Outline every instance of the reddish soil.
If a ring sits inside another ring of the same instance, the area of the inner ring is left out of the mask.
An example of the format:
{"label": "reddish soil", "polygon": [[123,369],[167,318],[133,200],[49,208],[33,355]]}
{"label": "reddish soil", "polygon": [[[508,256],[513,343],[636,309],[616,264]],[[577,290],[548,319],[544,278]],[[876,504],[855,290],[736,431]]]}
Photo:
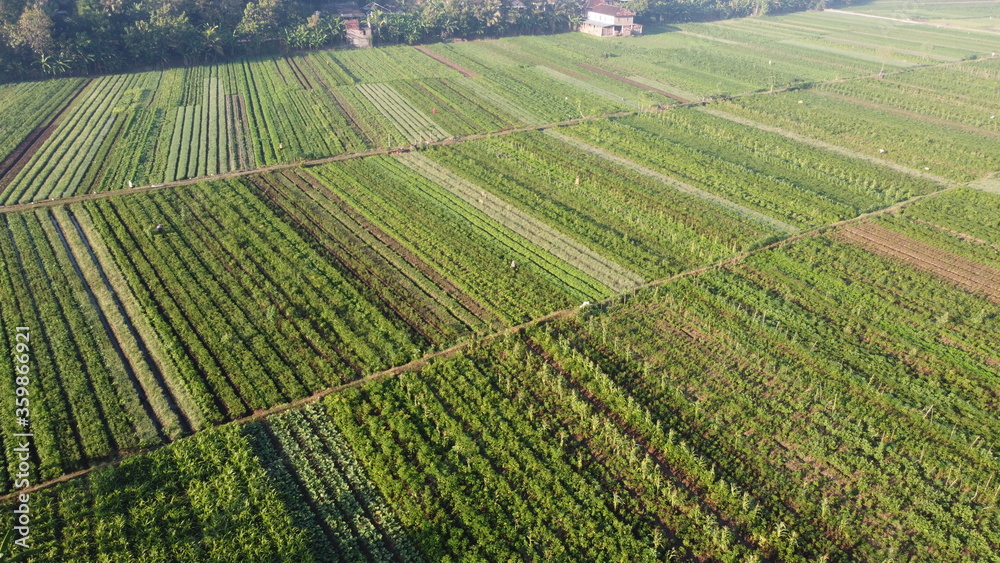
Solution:
{"label": "reddish soil", "polygon": [[1000,271],[945,251],[937,247],[914,239],[886,228],[870,223],[859,223],[849,225],[837,231],[833,236],[846,242],[858,245],[877,254],[901,260],[914,268],[929,272],[952,283],[965,291],[973,293],[983,294],[992,301],[1000,303]]}
{"label": "reddish soil", "polygon": [[418,51],[454,70],[466,77],[472,78],[478,76],[477,74],[466,68],[422,46],[414,46],[413,48]]}
{"label": "reddish soil", "polygon": [[676,101],[683,103],[690,103],[690,100],[685,99],[660,89],[655,88],[627,78],[593,66],[581,63],[577,65],[588,70],[640,89],[660,94]]}
{"label": "reddish soil", "polygon": [[65,104],[55,112],[50,120],[35,129],[0,163],[0,194],[7,187],[55,131],[63,114],[72,104],[89,83],[90,79],[81,84]]}

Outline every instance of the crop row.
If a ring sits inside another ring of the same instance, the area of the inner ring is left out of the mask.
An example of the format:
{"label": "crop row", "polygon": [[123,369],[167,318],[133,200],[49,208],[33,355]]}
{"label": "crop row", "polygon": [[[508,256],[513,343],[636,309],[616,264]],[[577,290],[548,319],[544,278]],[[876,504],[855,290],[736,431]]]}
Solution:
{"label": "crop row", "polygon": [[[322,403],[249,424],[208,431],[31,497],[39,511],[36,559],[94,560],[109,543],[120,552],[201,558],[266,549],[293,525],[284,550],[300,559],[439,560],[449,558],[635,559],[841,561],[897,557],[921,560],[991,559],[1000,547],[995,412],[999,374],[993,337],[1000,328],[989,301],[940,285],[933,277],[823,236],[811,236],[733,264],[637,293],[629,298],[468,348],[457,356],[325,398]],[[222,523],[241,526],[239,534],[216,534]],[[92,535],[103,542],[73,542]]]}
{"label": "crop row", "polygon": [[[39,463],[32,478],[51,478],[116,455],[120,451],[156,443],[160,440],[155,417],[143,408],[144,395],[130,379],[132,368],[115,347],[115,335],[89,290],[78,263],[79,247],[49,211],[7,216],[3,228],[10,236],[0,237],[4,266],[0,279],[3,289],[0,304],[4,326],[12,329],[0,342],[11,354],[14,346],[12,328],[17,326],[31,327],[29,391],[30,422]],[[8,449],[5,454],[2,489],[9,490],[17,457]],[[5,426],[16,429],[11,408],[3,417]],[[13,378],[7,378],[3,385],[14,397]]]}
{"label": "crop row", "polygon": [[938,246],[921,241],[882,225],[866,222],[845,227],[835,234],[838,238],[868,249],[878,254],[900,260],[912,267],[930,272],[944,279],[967,291],[983,294],[1000,303],[1000,269],[990,267],[949,252]]}
{"label": "crop row", "polygon": [[401,245],[375,226],[365,220],[321,183],[306,173],[290,173],[271,175],[253,181],[276,207],[293,220],[298,227],[348,269],[396,315],[405,320],[430,345],[441,345],[451,342],[472,330],[484,328],[484,320],[477,317],[473,310],[485,313],[478,306],[411,253],[406,252]]}
{"label": "crop row", "polygon": [[378,84],[363,84],[356,86],[362,93],[378,110],[385,118],[391,122],[404,137],[412,143],[425,142],[439,140],[449,135],[422,112],[411,104],[389,85],[380,83]]}
{"label": "crop row", "polygon": [[400,156],[399,160],[412,169],[443,187],[463,201],[534,244],[585,273],[616,292],[622,292],[645,282],[642,276],[631,271],[612,260],[601,255],[526,212],[485,191],[483,184],[474,184],[419,154],[413,153]]}
{"label": "crop row", "polygon": [[[594,300],[607,294],[600,284],[462,202],[448,191],[428,181],[394,159],[378,157],[358,160],[314,169],[316,176],[373,223],[378,225],[470,296],[498,316],[510,322],[541,315],[587,300]],[[585,292],[576,287],[600,288]]]}
{"label": "crop row", "polygon": [[409,336],[354,288],[354,283],[325,261],[292,228],[271,212],[252,189],[234,182],[191,191],[91,203],[85,208],[127,283],[127,291],[135,298],[170,356],[176,385],[191,397],[195,410],[188,415],[195,420],[219,421],[285,402],[384,366],[397,363],[409,355]]}

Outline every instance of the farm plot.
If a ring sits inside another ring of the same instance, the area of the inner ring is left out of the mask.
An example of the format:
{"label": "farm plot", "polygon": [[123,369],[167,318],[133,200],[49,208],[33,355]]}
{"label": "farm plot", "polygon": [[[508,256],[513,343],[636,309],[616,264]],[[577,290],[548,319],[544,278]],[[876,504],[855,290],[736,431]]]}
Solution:
{"label": "farm plot", "polygon": [[[325,85],[304,72],[305,63],[298,67],[306,78],[296,80],[286,60],[266,59],[227,64],[224,68],[227,78],[227,91],[237,93],[242,97],[247,129],[251,133],[256,163],[269,164],[334,155],[366,146],[352,127]],[[309,84],[311,88],[304,88],[302,83]]]}
{"label": "farm plot", "polygon": [[809,137],[818,139],[865,154],[872,155],[913,169],[922,170],[957,181],[971,181],[1000,168],[1000,153],[992,149],[998,146],[998,140],[985,132],[954,127],[943,127],[884,109],[864,105],[850,99],[825,96],[818,92],[801,91],[768,96],[747,97],[720,104],[718,109]]}
{"label": "farm plot", "polygon": [[837,231],[836,236],[841,240],[858,245],[878,254],[900,260],[915,268],[925,270],[967,291],[984,294],[996,302],[1000,303],[1000,269],[994,269],[945,251],[935,246],[915,240],[893,230],[870,223],[861,223],[848,226]]}
{"label": "farm plot", "polygon": [[[104,561],[124,558],[201,561],[230,559],[257,560],[279,553],[299,561],[325,561],[344,543],[331,543],[301,491],[287,463],[282,460],[275,445],[260,425],[242,426],[236,425],[201,433],[154,452],[125,460],[121,465],[101,469],[85,477],[32,496],[31,547],[20,559],[26,561]],[[4,525],[13,525],[9,510],[5,510]]]}
{"label": "farm plot", "polygon": [[[557,329],[562,335],[562,357],[583,354],[576,363],[597,376],[588,389],[622,418],[638,427],[637,436],[667,435],[665,442],[698,459],[704,480],[690,486],[731,525],[737,547],[745,540],[762,556],[783,558],[876,559],[889,553],[919,559],[989,557],[998,547],[995,484],[986,495],[984,486],[999,468],[991,449],[999,429],[989,415],[1000,401],[996,389],[1000,363],[992,342],[997,327],[996,304],[941,284],[935,277],[851,246],[812,236],[772,252],[758,254],[742,264],[668,284],[632,302]],[[946,537],[959,531],[967,540],[953,545]]]}
{"label": "farm plot", "polygon": [[122,124],[120,102],[128,103],[127,97],[135,93],[147,77],[143,75],[121,75],[102,78],[92,82],[72,106],[56,131],[4,191],[3,203],[21,203],[74,194],[96,183],[95,176],[104,165],[100,157],[106,155],[109,146],[114,143],[116,134]]}
{"label": "farm plot", "polygon": [[641,284],[644,280],[641,276],[604,257],[554,229],[544,222],[508,204],[502,199],[486,192],[482,186],[474,184],[417,153],[399,156],[399,160],[418,173],[433,181],[492,219],[590,276],[619,293]]}
{"label": "farm plot", "polygon": [[[745,47],[773,57],[770,61],[786,69],[797,69],[812,62],[827,65],[827,70],[836,69],[840,77],[853,77],[872,73],[872,61],[890,67],[958,61],[969,52],[942,45],[934,45],[903,37],[887,38],[884,27],[864,25],[855,28],[830,25],[832,18],[827,18],[821,25],[804,25],[796,23],[795,14],[771,18],[751,18],[685,25],[682,32],[727,45]],[[805,45],[805,49],[788,49],[797,44]],[[817,71],[807,71],[807,76]]]}
{"label": "farm plot", "polygon": [[303,171],[288,171],[250,179],[282,213],[286,214],[309,238],[313,239],[356,276],[400,317],[429,343],[438,346],[453,343],[458,338],[496,324],[498,320],[418,257],[361,215],[312,176]]}
{"label": "farm plot", "polygon": [[918,203],[901,210],[900,215],[914,222],[926,224],[949,233],[958,238],[981,246],[1000,247],[1000,195],[964,188],[959,188]]}
{"label": "farm plot", "polygon": [[404,361],[411,355],[415,341],[407,327],[390,313],[383,313],[381,306],[349,272],[341,272],[262,202],[257,190],[234,180],[176,191],[90,202],[73,212],[91,225],[107,248],[106,253],[124,278],[116,292],[141,304],[145,320],[167,353],[171,384],[192,397],[185,409],[191,420],[220,422],[302,397],[316,391]]}
{"label": "farm plot", "polygon": [[852,39],[879,46],[878,54],[887,58],[895,57],[904,50],[914,51],[963,59],[990,54],[1000,41],[997,37],[979,33],[970,33],[966,30],[945,28],[875,19],[829,11],[824,13],[802,12],[770,18],[744,18],[732,21],[735,27],[755,27],[763,30],[778,28],[783,30],[804,33],[806,37],[825,37]]}
{"label": "farm plot", "polygon": [[79,79],[63,79],[41,82],[24,83],[0,86],[0,108],[4,109],[0,115],[0,192],[11,181],[53,132],[57,126],[56,119],[84,85],[84,81]]}
{"label": "farm plot", "polygon": [[650,117],[638,116],[589,122],[565,129],[565,133],[743,206],[798,227],[812,226],[853,217],[911,197],[941,189],[932,181],[900,175],[891,169],[822,149],[806,147],[787,138],[691,109],[680,109]]}
{"label": "farm plot", "polygon": [[[709,205],[662,183],[540,133],[528,133],[427,150],[427,157],[448,170],[440,172],[423,165],[424,174],[462,195],[469,203],[491,213],[506,224],[542,239],[538,244],[552,245],[552,252],[620,292],[646,279],[660,278],[692,266],[708,263],[777,234],[771,227],[752,223],[730,211]],[[530,226],[534,224],[546,225],[544,229]]]}
{"label": "farm plot", "polygon": [[426,115],[411,104],[394,89],[391,85],[382,83],[361,84],[356,87],[399,132],[404,137],[411,143],[428,142],[442,139],[451,135],[438,126]]}
{"label": "farm plot", "polygon": [[493,345],[473,350],[457,359],[435,363],[421,372],[375,383],[325,402],[341,433],[355,451],[423,556],[430,560],[462,557],[507,559],[511,557],[581,560],[624,557],[644,561],[712,553],[713,536],[737,556],[748,553],[714,511],[699,501],[679,475],[672,474],[621,421],[607,417],[598,404],[522,337],[511,336]]}
{"label": "farm plot", "polygon": [[996,114],[997,100],[988,98],[950,97],[928,95],[926,91],[914,89],[903,85],[873,79],[869,80],[854,81],[849,84],[831,84],[815,90],[819,95],[839,100],[845,99],[862,106],[948,130],[952,129],[966,131],[992,139],[993,143],[1000,144],[1000,125],[997,121]]}
{"label": "farm plot", "polygon": [[515,323],[589,300],[594,301],[612,294],[606,286],[490,218],[449,191],[424,178],[396,159],[385,157],[373,157],[319,167],[309,170],[335,193],[362,214],[367,222],[375,224],[489,311],[509,323]]}
{"label": "farm plot", "polygon": [[[28,351],[33,366],[31,384],[31,431],[38,456],[31,480],[48,479],[113,457],[122,452],[156,444],[184,429],[151,373],[153,369],[136,350],[138,346],[125,331],[124,322],[107,305],[106,295],[88,285],[96,273],[83,243],[62,212],[49,210],[1,217],[6,236],[0,238],[3,267],[0,276],[0,309],[5,335],[0,338],[0,346],[9,358],[17,347],[12,327],[28,326],[31,330]],[[0,476],[0,490],[9,492],[17,461],[11,445],[6,444]],[[1,415],[6,426],[16,428],[11,412]],[[7,378],[2,386],[14,396],[14,378]]]}
{"label": "farm plot", "polygon": [[[232,106],[234,101],[224,90],[218,77],[205,78],[204,95],[199,105],[180,106],[176,110],[170,151],[167,158],[167,173],[164,180],[169,181],[200,176],[213,175],[231,170],[230,164],[235,162],[237,156],[228,153],[237,140],[244,138],[245,129],[243,121],[234,123],[238,113],[241,117],[243,106],[239,100],[235,100],[238,110],[234,112]],[[237,155],[241,162],[247,162],[247,154],[243,152]],[[233,125],[237,125],[238,129],[234,131]]]}
{"label": "farm plot", "polygon": [[401,45],[374,49],[344,50],[330,51],[324,54],[343,72],[347,79],[343,84],[366,83],[382,83],[401,80],[418,80],[428,78],[455,78],[461,75],[457,71],[445,66],[408,46]]}
{"label": "farm plot", "polygon": [[463,135],[507,129],[522,123],[512,114],[484,99],[468,86],[468,79],[426,79],[418,81],[392,83],[392,88],[426,116],[430,116],[440,128],[454,135]]}

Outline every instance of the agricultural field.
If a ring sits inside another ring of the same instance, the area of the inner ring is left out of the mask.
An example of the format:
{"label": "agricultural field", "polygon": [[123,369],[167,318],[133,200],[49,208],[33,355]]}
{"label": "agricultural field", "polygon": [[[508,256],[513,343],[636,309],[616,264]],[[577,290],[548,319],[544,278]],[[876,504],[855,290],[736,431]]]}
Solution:
{"label": "agricultural field", "polygon": [[[373,69],[386,69],[385,60],[366,60],[366,55],[321,53],[99,78],[89,82],[49,129],[31,130],[72,98],[81,81],[64,80],[44,83],[50,92],[37,87],[35,94],[49,105],[18,107],[27,101],[30,84],[7,88],[3,106],[32,115],[32,120],[11,124],[0,153],[11,157],[4,161],[0,201],[9,205],[221,174],[266,165],[362,151],[375,147],[394,147],[461,134],[481,133],[508,128],[522,123],[504,111],[480,102],[461,74],[415,50],[401,47],[398,54],[407,54],[414,64],[404,74],[413,80],[375,83]],[[14,147],[31,133],[35,136],[18,152]]]}
{"label": "agricultural field", "polygon": [[[611,288],[576,265],[577,261],[568,261],[538,245],[526,230],[519,232],[502,223],[438,183],[424,177],[404,160],[390,157],[374,157],[323,166],[309,170],[339,199],[345,201],[367,222],[374,224],[400,243],[405,250],[427,264],[492,316],[514,324],[587,301],[596,301],[614,294]],[[579,256],[579,261],[597,262],[597,257]],[[524,229],[540,228],[537,223]]]}
{"label": "agricultural field", "polygon": [[715,109],[798,134],[827,142],[914,169],[923,170],[960,182],[976,179],[1000,169],[1000,155],[993,149],[1000,141],[1000,116],[996,110],[999,99],[995,88],[989,88],[1000,72],[1000,58],[967,62],[958,66],[938,67],[887,75],[881,79],[876,78],[826,85],[813,89],[763,96],[745,97],[714,105]]}
{"label": "agricultural field", "polygon": [[684,108],[651,116],[634,116],[589,122],[564,129],[565,133],[592,145],[689,184],[703,191],[801,229],[855,217],[912,197],[943,189],[943,185],[922,177],[901,174],[887,167],[802,143],[734,121],[711,109]]}
{"label": "agricultural field", "polygon": [[[1000,312],[995,302],[938,281],[937,275],[870,251],[837,228],[696,276],[690,276],[514,334],[491,339],[421,369],[328,396],[315,406],[205,433],[37,494],[42,510],[36,558],[84,559],[105,546],[65,541],[93,529],[125,549],[172,553],[242,553],[256,543],[268,546],[274,530],[286,530],[286,548],[303,560],[476,557],[687,559],[873,560],[892,557],[922,560],[991,559],[999,544],[995,486],[997,427],[992,423],[1000,361],[992,344]],[[248,522],[243,535],[214,536],[192,522]],[[149,531],[167,523],[186,539],[167,542]],[[121,519],[96,518],[112,506]],[[266,512],[252,509],[265,500],[276,505]],[[123,525],[143,513],[143,527]],[[144,496],[158,499],[150,503],[129,502]]]}
{"label": "agricultural field", "polygon": [[[677,100],[699,101],[716,97],[810,85],[818,82],[859,77],[986,56],[1000,50],[1000,36],[971,37],[959,31],[892,24],[868,18],[829,14],[804,13],[779,16],[685,24],[656,29],[640,38],[598,39],[582,34],[566,34],[555,41],[550,37],[528,37],[429,46],[430,50],[480,74],[479,80],[511,88],[510,82],[524,76],[537,77],[540,72],[623,106],[642,107],[673,103]],[[584,113],[589,115],[587,102],[581,102]],[[525,103],[533,103],[530,95],[523,96]],[[538,90],[550,90],[542,81]],[[533,111],[540,116],[548,107]]]}
{"label": "agricultural field", "polygon": [[[575,34],[291,54],[186,68],[0,87],[0,355],[31,364],[30,425],[13,409],[0,409],[0,538],[13,526],[22,462],[11,430],[30,427],[31,547],[16,554],[27,561],[194,560],[398,561],[477,560],[919,561],[1000,560],[1000,465],[997,456],[1000,362],[995,341],[1000,329],[1000,152],[1000,35],[832,12],[649,27],[646,37],[606,40]],[[957,3],[914,3],[950,17]],[[857,8],[891,14],[895,0],[880,1]],[[7,377],[0,390],[13,398],[23,383]]]}
{"label": "agricultural field", "polygon": [[[40,451],[37,476],[47,479],[328,388],[407,361],[426,348],[449,343],[484,326],[485,322],[462,306],[457,299],[389,249],[375,245],[372,254],[384,262],[391,260],[401,269],[395,278],[427,289],[423,299],[398,286],[398,297],[331,259],[310,234],[299,234],[282,212],[273,211],[258,188],[249,183],[229,181],[186,189],[2,216],[7,236],[0,238],[4,268],[1,312],[6,326],[24,326],[41,319],[33,331],[40,344],[32,350],[42,378],[35,430]],[[391,276],[377,261],[367,275]],[[12,480],[5,470],[1,487],[8,491]],[[4,350],[14,350],[16,342],[3,340]]]}
{"label": "agricultural field", "polygon": [[474,332],[481,332],[500,324],[499,319],[401,243],[344,201],[311,174],[300,170],[251,178],[250,182],[263,192],[272,206],[283,214],[311,240],[322,247],[335,260],[356,276],[429,344],[437,346],[452,344]]}
{"label": "agricultural field", "polygon": [[[972,146],[1000,134],[993,119],[994,82],[1000,41],[986,33],[970,39],[967,32],[897,23],[844,14],[803,13],[776,17],[689,24],[657,30],[644,37],[603,41],[579,33],[369,50],[333,51],[252,59],[207,66],[95,78],[89,81],[65,80],[6,87],[0,105],[32,118],[0,127],[10,131],[0,149],[0,204],[9,205],[213,176],[270,165],[419,144],[537,125],[789,88],[810,88],[805,92],[739,97],[740,118],[763,121],[859,151],[859,141],[900,139],[913,146],[889,153],[891,161],[965,181],[997,167],[993,153]],[[917,116],[944,132],[947,150],[936,152],[908,125]],[[968,170],[956,170],[954,153],[971,150],[974,156]],[[840,123],[857,114],[860,124]],[[809,114],[818,105],[828,116]],[[884,132],[871,131],[884,121]]]}
{"label": "agricultural field", "polygon": [[31,507],[38,515],[32,530],[33,548],[23,556],[28,561],[111,561],[123,558],[173,560],[261,560],[274,556],[299,561],[342,561],[401,558],[415,560],[415,552],[397,522],[328,417],[309,411],[272,418],[268,423],[229,426],[201,433],[149,454],[128,459],[119,466],[107,468],[54,489]]}
{"label": "agricultural field", "polygon": [[[553,244],[552,250],[620,292],[641,281],[661,278],[695,266],[710,263],[741,250],[745,250],[795,229],[745,215],[734,205],[716,205],[715,201],[705,200],[614,161],[569,144],[551,134],[532,132],[430,149],[419,155],[407,155],[404,161],[471,204],[490,214],[540,245]],[[585,254],[598,254],[592,261],[572,257]],[[631,269],[639,276],[623,271],[615,276],[613,270]],[[573,246],[583,245],[583,252],[573,252]],[[602,264],[611,259],[620,266]],[[540,223],[550,228],[532,226]]]}
{"label": "agricultural field", "polygon": [[5,109],[0,115],[0,176],[0,189],[6,186],[23,166],[26,159],[35,148],[45,141],[55,127],[53,122],[60,112],[79,90],[85,81],[77,79],[62,79],[49,81],[6,85],[0,86],[0,108]]}
{"label": "agricultural field", "polygon": [[995,2],[988,0],[905,0],[879,0],[878,2],[849,6],[849,11],[887,18],[893,18],[930,24],[936,27],[954,27],[976,29],[991,31],[1000,31],[1000,6]]}
{"label": "agricultural field", "polygon": [[[128,451],[149,446],[178,435],[182,428],[169,389],[165,389],[154,367],[143,361],[142,345],[130,330],[128,317],[121,318],[113,307],[114,296],[98,281],[100,273],[85,239],[65,210],[2,216],[4,235],[0,240],[3,267],[0,276],[0,308],[3,327],[30,326],[33,340],[25,343],[6,330],[0,345],[7,357],[12,357],[20,344],[28,346],[38,376],[37,393],[29,398],[35,404],[33,426],[38,461],[36,477],[52,478]],[[17,464],[5,436],[1,489],[9,492]],[[15,428],[14,410],[2,414],[4,428]],[[14,378],[5,378],[4,389],[14,397]]]}

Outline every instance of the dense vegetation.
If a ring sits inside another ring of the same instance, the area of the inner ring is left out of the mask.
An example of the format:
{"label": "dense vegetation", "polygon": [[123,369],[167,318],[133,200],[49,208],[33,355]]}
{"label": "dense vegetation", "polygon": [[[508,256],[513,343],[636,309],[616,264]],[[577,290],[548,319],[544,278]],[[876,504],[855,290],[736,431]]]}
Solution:
{"label": "dense vegetation", "polygon": [[[138,67],[169,64],[190,65],[250,54],[321,48],[344,43],[345,23],[323,3],[316,0],[225,0],[208,2],[200,0],[110,1],[88,0],[3,0],[0,4],[0,82],[32,77],[117,72]],[[427,42],[453,38],[475,38],[571,31],[585,16],[582,3],[570,0],[549,0],[534,2],[438,0],[411,4],[400,2],[404,9],[386,12],[377,7],[363,17],[378,44]],[[738,2],[715,0],[634,0],[629,6],[650,22],[677,22],[728,18],[821,8],[822,0],[745,0]]]}
{"label": "dense vegetation", "polygon": [[[996,416],[1000,401],[1000,197],[997,193],[997,38],[981,32],[913,25],[838,12],[679,25],[670,32],[609,42],[578,34],[260,57],[181,69],[0,86],[0,355],[30,377],[0,381],[2,395],[30,394],[30,424],[13,408],[0,409],[0,539],[30,504],[30,548],[0,541],[0,551],[31,561],[184,560],[408,561],[473,559],[801,561],[999,560],[1000,526]],[[21,456],[19,427],[32,431],[29,460]],[[18,500],[22,470],[37,490]]]}
{"label": "dense vegetation", "polygon": [[[480,345],[421,370],[343,392],[316,406],[269,418],[267,422],[212,431],[40,494],[41,522],[36,557],[85,558],[87,548],[63,540],[96,526],[104,537],[132,550],[243,550],[272,541],[274,530],[286,530],[287,547],[303,558],[427,559],[532,557],[744,560],[748,557],[794,560],[874,560],[891,556],[921,560],[992,559],[1000,542],[993,476],[999,468],[994,452],[997,364],[990,337],[1000,329],[996,304],[942,285],[929,275],[826,237],[812,237],[735,265],[645,291],[627,301]],[[213,538],[209,530],[176,527],[198,519],[219,522],[222,516],[242,534]],[[168,524],[185,542],[164,541],[149,531]],[[79,506],[72,519],[45,509],[50,506]],[[86,516],[114,509],[116,520]],[[140,527],[120,524],[143,514]],[[266,511],[253,510],[264,501],[276,503]],[[156,495],[154,502],[133,503],[144,495]],[[238,507],[226,503],[242,494]],[[253,524],[263,516],[273,524]]]}

